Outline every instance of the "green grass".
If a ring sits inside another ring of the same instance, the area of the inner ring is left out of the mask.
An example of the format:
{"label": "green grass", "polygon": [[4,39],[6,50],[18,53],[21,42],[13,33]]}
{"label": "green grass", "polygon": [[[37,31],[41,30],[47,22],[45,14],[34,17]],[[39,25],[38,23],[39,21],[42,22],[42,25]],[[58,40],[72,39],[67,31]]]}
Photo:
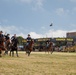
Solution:
{"label": "green grass", "polygon": [[46,53],[46,54],[43,52],[32,52],[30,56],[28,56],[23,52],[19,52],[19,57],[16,57],[16,55],[13,57],[7,56],[7,55],[2,57],[1,59],[0,57],[0,75],[76,75],[76,53],[60,53],[56,52],[52,54],[50,54]]}

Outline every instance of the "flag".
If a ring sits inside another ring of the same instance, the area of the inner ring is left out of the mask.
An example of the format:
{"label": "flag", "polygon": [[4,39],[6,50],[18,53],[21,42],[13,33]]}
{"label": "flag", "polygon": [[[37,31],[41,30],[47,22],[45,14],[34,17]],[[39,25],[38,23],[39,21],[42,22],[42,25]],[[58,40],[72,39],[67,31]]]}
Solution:
{"label": "flag", "polygon": [[50,26],[54,25],[52,24],[51,22]]}

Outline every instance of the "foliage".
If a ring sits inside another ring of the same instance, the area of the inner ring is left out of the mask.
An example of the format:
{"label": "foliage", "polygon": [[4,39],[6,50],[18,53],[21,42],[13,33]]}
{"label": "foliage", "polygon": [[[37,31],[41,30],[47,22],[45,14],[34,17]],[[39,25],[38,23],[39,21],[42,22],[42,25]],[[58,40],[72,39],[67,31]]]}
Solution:
{"label": "foliage", "polygon": [[21,36],[18,36],[17,38],[19,42],[19,45],[22,45],[23,44],[22,41],[23,40],[25,39]]}

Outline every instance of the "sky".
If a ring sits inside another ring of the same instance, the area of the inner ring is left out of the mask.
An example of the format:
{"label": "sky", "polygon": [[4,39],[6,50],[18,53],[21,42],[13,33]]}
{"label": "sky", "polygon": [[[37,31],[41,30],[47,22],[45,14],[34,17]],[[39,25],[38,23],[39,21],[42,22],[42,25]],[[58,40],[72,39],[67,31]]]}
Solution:
{"label": "sky", "polygon": [[[0,0],[0,30],[2,30],[4,34],[7,33],[9,33],[12,37],[12,35],[17,34],[17,36],[21,36],[25,38],[26,38],[28,34],[30,34],[32,38],[40,38],[53,37],[51,38],[58,37],[66,37],[66,33],[71,32],[76,32],[76,0]],[[52,26],[49,25],[52,23]]]}

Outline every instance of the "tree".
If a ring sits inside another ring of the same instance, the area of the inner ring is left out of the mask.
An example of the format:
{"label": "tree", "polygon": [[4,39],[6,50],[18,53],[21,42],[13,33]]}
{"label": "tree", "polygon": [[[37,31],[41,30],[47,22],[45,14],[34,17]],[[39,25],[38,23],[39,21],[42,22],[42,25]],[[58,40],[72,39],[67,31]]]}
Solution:
{"label": "tree", "polygon": [[18,36],[17,38],[19,42],[19,45],[23,45],[23,42],[21,41],[25,39],[21,36]]}

